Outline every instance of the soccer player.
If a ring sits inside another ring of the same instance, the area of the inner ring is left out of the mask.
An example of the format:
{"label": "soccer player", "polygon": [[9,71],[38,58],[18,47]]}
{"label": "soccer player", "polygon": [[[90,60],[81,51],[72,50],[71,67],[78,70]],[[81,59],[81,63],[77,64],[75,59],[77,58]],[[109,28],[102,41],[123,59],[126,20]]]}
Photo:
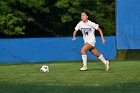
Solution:
{"label": "soccer player", "polygon": [[83,67],[79,69],[82,71],[88,70],[87,69],[87,57],[86,52],[89,51],[100,59],[102,63],[103,62],[104,63],[106,71],[110,70],[109,69],[109,62],[107,59],[106,61],[102,54],[99,53],[95,47],[96,40],[95,37],[94,33],[96,29],[98,32],[99,32],[102,40],[102,43],[105,44],[106,42],[104,38],[102,30],[100,29],[98,24],[95,23],[90,21],[89,19],[88,21],[89,16],[87,11],[83,11],[81,14],[81,21],[76,25],[75,30],[73,33],[73,39],[71,40],[76,40],[76,35],[77,31],[81,31],[83,35],[83,39],[85,44],[83,46],[81,49],[81,53],[83,62]]}

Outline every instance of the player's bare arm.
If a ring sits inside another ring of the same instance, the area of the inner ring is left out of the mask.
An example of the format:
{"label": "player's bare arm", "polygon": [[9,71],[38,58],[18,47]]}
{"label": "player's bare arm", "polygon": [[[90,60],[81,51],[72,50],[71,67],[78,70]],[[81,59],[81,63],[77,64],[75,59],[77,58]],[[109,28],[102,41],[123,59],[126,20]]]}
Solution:
{"label": "player's bare arm", "polygon": [[103,44],[107,43],[106,42],[104,38],[103,31],[98,27],[97,31],[98,30],[99,31],[102,41]]}
{"label": "player's bare arm", "polygon": [[[76,35],[77,31],[76,29],[73,33],[73,39],[71,40],[76,40]],[[79,31],[79,30],[78,29],[78,31]]]}

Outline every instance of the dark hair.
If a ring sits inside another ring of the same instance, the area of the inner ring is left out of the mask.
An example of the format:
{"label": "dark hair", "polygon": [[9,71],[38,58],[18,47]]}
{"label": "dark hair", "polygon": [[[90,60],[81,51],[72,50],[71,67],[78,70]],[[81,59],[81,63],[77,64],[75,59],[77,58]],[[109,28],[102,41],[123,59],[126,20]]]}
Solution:
{"label": "dark hair", "polygon": [[88,17],[89,15],[89,13],[85,10],[80,13],[85,13]]}

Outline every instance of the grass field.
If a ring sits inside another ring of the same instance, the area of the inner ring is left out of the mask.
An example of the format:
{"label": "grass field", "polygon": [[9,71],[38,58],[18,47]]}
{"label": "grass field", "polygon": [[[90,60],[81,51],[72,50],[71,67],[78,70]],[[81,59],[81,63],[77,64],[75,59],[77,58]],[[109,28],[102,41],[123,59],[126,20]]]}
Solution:
{"label": "grass field", "polygon": [[[101,93],[99,92],[108,93],[139,93],[140,91],[140,61],[122,61],[120,62],[111,62],[110,64],[111,68],[108,72],[104,70],[104,65],[100,62],[88,62],[88,68],[90,70],[83,72],[79,71],[78,68],[81,67],[82,62],[69,62],[49,63],[31,63],[11,64],[0,64],[0,93],[51,93]],[[50,73],[41,73],[39,69],[44,64],[48,65],[50,69]]]}

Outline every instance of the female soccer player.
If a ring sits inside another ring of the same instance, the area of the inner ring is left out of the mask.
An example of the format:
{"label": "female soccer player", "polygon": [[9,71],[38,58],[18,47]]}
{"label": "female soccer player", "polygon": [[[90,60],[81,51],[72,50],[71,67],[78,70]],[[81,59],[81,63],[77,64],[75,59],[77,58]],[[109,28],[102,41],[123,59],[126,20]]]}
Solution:
{"label": "female soccer player", "polygon": [[89,16],[87,11],[83,11],[81,14],[81,21],[76,25],[75,30],[73,33],[73,40],[76,40],[76,35],[77,31],[81,31],[83,35],[84,43],[85,43],[81,49],[82,58],[83,62],[83,67],[79,69],[82,71],[88,70],[87,69],[87,57],[86,52],[89,51],[96,56],[104,63],[106,71],[110,70],[109,69],[109,62],[107,59],[106,61],[102,54],[99,53],[95,47],[96,40],[95,37],[94,33],[96,29],[98,32],[99,32],[102,40],[102,42],[104,45],[106,41],[105,41],[102,30],[99,28],[99,25],[95,23],[90,21],[89,19],[88,21]]}

